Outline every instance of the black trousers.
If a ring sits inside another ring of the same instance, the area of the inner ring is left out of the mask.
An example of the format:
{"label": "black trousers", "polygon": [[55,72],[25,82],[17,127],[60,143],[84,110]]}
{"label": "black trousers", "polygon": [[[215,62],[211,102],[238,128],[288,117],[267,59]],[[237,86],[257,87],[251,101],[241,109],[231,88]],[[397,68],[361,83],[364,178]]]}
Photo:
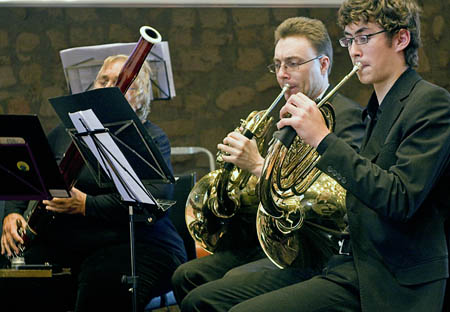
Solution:
{"label": "black trousers", "polygon": [[[180,307],[182,312],[195,311],[227,311],[240,303],[255,297],[271,292],[280,288],[307,280],[320,272],[319,270],[290,268],[286,269],[280,269],[271,263],[269,259],[265,258],[234,269],[228,272],[224,277],[202,285],[189,292],[182,302]],[[243,309],[242,311],[260,311],[258,306]],[[273,311],[289,311],[280,308],[276,305],[272,305]]]}
{"label": "black trousers", "polygon": [[[132,311],[132,296],[129,290],[131,286],[122,282],[122,277],[131,275],[130,249],[128,243],[107,246],[88,254],[67,250],[62,246],[56,250],[51,250],[47,247],[33,245],[27,252],[26,260],[27,264],[48,262],[57,263],[64,267],[70,267],[73,273],[69,276],[47,279],[33,279],[29,280],[11,279],[0,279],[0,294],[9,300],[2,300],[2,309],[6,307],[5,311],[32,311],[36,310],[55,311]],[[170,278],[175,270],[181,263],[179,259],[160,246],[146,243],[136,243],[136,271],[138,278],[137,294],[138,304],[138,311],[142,311],[150,299],[170,289]]]}
{"label": "black trousers", "polygon": [[[360,311],[359,288],[357,276],[352,257],[344,256],[334,256],[331,261],[337,261],[336,265],[313,277],[309,276],[309,278],[305,272],[291,273],[298,276],[298,281],[289,285],[282,285],[282,279],[288,282],[294,280],[289,275],[291,269],[281,270],[278,275],[279,279],[277,283],[277,274],[267,275],[267,273],[261,275],[259,280],[253,280],[253,284],[260,282],[260,285],[255,285],[245,292],[250,294],[255,289],[260,291],[254,293],[250,298],[232,307],[229,312],[241,312],[256,311],[260,312],[297,311],[308,312],[340,311],[344,312],[356,311]],[[268,287],[272,283],[276,283],[275,287]],[[269,288],[276,289],[271,291]]]}
{"label": "black trousers", "polygon": [[264,257],[264,253],[258,245],[257,247],[234,250],[218,251],[213,254],[192,260],[185,263],[178,267],[172,277],[172,283],[175,297],[179,305],[181,304],[186,295],[194,289],[206,283],[220,279],[230,270],[237,267],[262,258]]}

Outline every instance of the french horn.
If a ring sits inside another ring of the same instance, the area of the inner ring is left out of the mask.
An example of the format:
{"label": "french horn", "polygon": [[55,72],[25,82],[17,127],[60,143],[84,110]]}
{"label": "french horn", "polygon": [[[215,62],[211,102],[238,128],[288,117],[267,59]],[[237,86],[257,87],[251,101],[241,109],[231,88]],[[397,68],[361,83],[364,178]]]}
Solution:
{"label": "french horn", "polygon": [[[223,161],[223,154],[219,151],[216,158],[219,169],[211,172],[204,176],[195,184],[188,197],[186,204],[185,216],[187,227],[191,235],[198,244],[209,253],[213,253],[219,245],[221,239],[228,230],[229,220],[239,211],[248,211],[254,213],[257,209],[259,201],[256,191],[256,185],[259,179],[246,170],[242,170],[232,164]],[[273,118],[268,116],[290,86],[286,85],[267,110],[251,112],[245,120],[241,120],[241,124],[235,130],[250,139],[254,137],[257,143],[258,151],[262,154],[269,131],[273,122]]]}
{"label": "french horn", "polygon": [[[337,240],[345,234],[346,224],[345,216],[346,212],[345,201],[346,191],[333,179],[315,167],[321,157],[314,148],[302,141],[291,127],[286,127],[275,134],[264,162],[262,174],[257,185],[260,202],[257,214],[257,234],[262,248],[270,260],[281,269],[289,266],[319,268],[323,266],[332,254],[336,252]],[[336,92],[352,75],[358,71],[361,65],[357,63],[353,68],[317,105],[322,113],[329,130],[334,131],[335,121],[334,109],[328,101]]]}

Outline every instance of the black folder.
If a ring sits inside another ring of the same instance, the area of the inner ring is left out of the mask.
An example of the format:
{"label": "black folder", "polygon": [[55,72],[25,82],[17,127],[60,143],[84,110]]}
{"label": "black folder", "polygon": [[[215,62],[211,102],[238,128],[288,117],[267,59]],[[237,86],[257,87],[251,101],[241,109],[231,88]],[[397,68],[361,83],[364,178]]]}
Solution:
{"label": "black folder", "polygon": [[2,186],[0,188],[0,200],[37,200],[50,199],[53,197],[70,197],[69,192],[49,145],[46,136],[38,118],[36,115],[6,115],[0,115],[0,181]]}

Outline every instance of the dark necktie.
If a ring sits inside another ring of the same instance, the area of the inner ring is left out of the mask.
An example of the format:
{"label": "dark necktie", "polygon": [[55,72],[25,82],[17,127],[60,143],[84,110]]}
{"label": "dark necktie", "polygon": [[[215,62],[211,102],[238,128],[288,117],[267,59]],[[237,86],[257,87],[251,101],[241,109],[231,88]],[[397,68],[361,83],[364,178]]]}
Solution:
{"label": "dark necktie", "polygon": [[375,126],[377,121],[377,117],[375,116],[376,117],[372,119],[370,116],[368,116],[369,120],[369,124],[367,129],[366,134],[363,140],[362,147],[361,145],[361,150],[363,150],[366,146],[369,140]]}

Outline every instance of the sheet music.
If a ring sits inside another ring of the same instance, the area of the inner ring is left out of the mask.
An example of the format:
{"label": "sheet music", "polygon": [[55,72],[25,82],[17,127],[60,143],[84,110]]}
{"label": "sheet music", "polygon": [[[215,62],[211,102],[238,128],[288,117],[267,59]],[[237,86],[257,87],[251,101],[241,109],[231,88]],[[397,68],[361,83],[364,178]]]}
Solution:
{"label": "sheet music", "polygon": [[[131,166],[108,132],[93,134],[100,144],[95,144],[94,139],[89,135],[83,136],[82,138],[103,168],[106,173],[113,181],[117,189],[125,201],[138,202],[150,204],[157,204],[148,192]],[[88,131],[101,130],[105,129],[93,111],[91,109],[83,111],[68,114],[78,132],[81,133]]]}

